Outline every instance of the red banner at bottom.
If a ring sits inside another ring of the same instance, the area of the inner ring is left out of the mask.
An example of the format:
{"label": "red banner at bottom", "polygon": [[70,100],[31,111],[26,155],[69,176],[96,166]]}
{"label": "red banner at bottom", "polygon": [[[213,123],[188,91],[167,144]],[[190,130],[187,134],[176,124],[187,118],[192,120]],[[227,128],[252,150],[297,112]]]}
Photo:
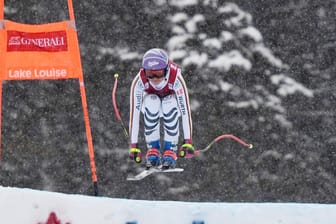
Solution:
{"label": "red banner at bottom", "polygon": [[[40,222],[36,224],[62,224],[62,222],[57,218],[59,217],[57,217],[55,212],[51,212],[49,215],[49,216],[46,222]],[[65,222],[67,223],[63,223],[66,224],[72,224],[69,222]]]}

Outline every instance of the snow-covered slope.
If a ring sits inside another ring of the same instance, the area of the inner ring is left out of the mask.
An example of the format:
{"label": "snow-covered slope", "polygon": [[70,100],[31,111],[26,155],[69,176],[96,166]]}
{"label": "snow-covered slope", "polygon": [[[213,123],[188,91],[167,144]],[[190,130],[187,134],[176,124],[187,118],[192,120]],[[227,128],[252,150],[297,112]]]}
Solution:
{"label": "snow-covered slope", "polygon": [[147,224],[155,223],[164,224],[191,224],[203,221],[204,224],[219,224],[224,223],[237,224],[239,223],[250,224],[329,224],[336,223],[336,204],[310,204],[288,203],[209,203],[187,202],[161,201],[146,201],[138,200],[118,199],[102,197],[94,197],[79,195],[71,195],[26,189],[0,187],[0,223],[11,224],[45,224],[51,212],[55,213],[60,223],[83,224],[124,224],[128,223]]}

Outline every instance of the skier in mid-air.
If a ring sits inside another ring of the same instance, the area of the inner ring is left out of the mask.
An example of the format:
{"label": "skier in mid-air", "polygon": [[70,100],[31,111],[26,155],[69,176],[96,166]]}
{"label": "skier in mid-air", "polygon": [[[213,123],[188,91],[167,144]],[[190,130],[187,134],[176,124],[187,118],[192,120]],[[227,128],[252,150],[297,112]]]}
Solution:
{"label": "skier in mid-air", "polygon": [[[130,121],[129,125],[130,141],[129,157],[139,164],[142,160],[142,153],[140,148],[138,148],[138,138],[140,122],[140,113],[143,113],[145,141],[147,145],[146,162],[146,168],[148,169],[154,166],[160,166],[164,169],[174,168],[177,155],[183,157],[194,153],[194,148],[192,142],[192,123],[188,92],[186,85],[181,73],[181,69],[173,62],[169,60],[167,53],[163,50],[158,48],[154,48],[149,50],[144,54],[142,62],[142,67],[133,80],[130,93]],[[180,148],[178,148],[179,130],[179,120],[181,116],[184,138],[184,142]],[[160,134],[161,120],[162,119],[164,133],[162,143]]]}

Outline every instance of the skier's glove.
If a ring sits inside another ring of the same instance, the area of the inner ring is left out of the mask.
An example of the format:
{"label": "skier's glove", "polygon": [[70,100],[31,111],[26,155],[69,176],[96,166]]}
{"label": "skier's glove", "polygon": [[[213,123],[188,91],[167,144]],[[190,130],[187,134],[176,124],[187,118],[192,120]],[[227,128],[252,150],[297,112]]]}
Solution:
{"label": "skier's glove", "polygon": [[194,153],[194,146],[190,143],[186,143],[182,145],[178,152],[179,157],[184,157],[189,158],[193,157]]}
{"label": "skier's glove", "polygon": [[129,152],[129,156],[131,160],[133,160],[137,163],[141,163],[142,159],[142,154],[140,149],[138,148],[130,148]]}

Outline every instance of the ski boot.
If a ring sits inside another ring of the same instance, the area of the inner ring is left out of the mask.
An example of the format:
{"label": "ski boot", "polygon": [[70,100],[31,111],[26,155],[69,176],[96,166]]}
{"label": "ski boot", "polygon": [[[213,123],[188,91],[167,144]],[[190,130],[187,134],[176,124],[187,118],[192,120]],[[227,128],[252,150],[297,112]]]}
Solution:
{"label": "ski boot", "polygon": [[152,148],[148,150],[146,154],[146,169],[150,169],[152,167],[156,167],[160,165],[160,154],[159,150],[155,148]]}
{"label": "ski boot", "polygon": [[177,157],[176,153],[172,150],[165,150],[163,154],[162,161],[162,169],[167,169],[176,167],[175,166],[175,162],[177,158]]}

